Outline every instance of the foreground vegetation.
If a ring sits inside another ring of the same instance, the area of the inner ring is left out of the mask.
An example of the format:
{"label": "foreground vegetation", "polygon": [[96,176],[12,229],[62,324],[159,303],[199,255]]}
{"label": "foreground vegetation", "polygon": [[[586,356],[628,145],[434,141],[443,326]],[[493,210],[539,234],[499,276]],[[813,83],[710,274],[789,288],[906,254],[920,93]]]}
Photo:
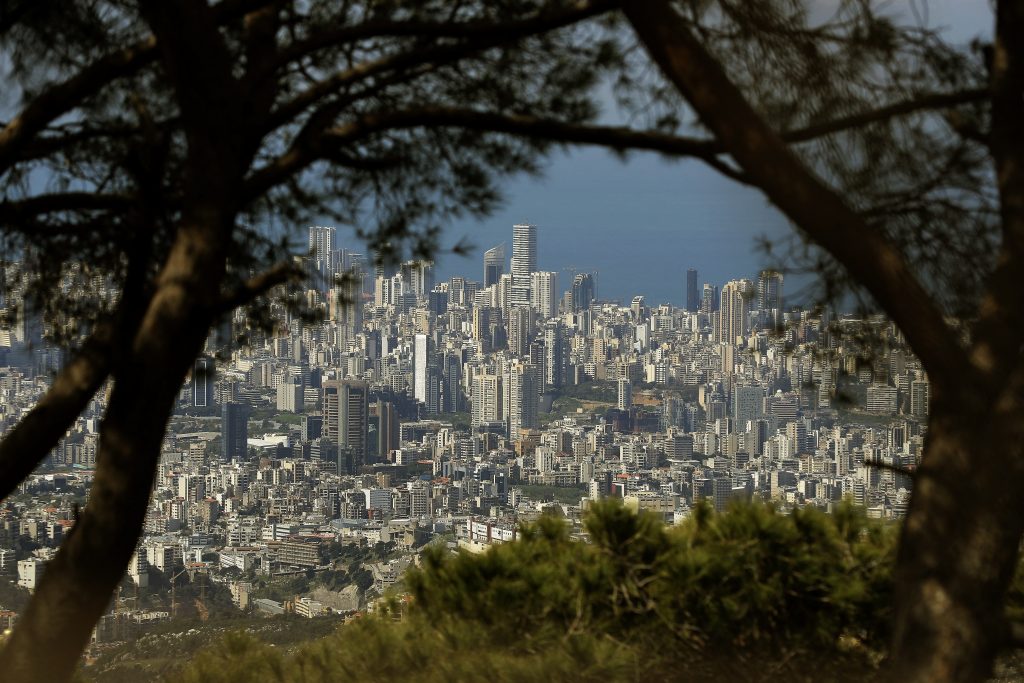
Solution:
{"label": "foreground vegetation", "polygon": [[877,669],[888,643],[895,528],[867,520],[859,510],[843,506],[831,516],[811,509],[783,515],[762,504],[742,505],[723,515],[701,507],[683,524],[673,529],[614,504],[602,504],[589,514],[585,524],[591,543],[572,542],[565,522],[548,517],[524,529],[518,542],[497,546],[483,555],[451,555],[439,547],[426,550],[421,568],[407,576],[408,599],[394,598],[378,615],[361,618],[331,635],[286,653],[249,635],[231,634],[198,655],[174,680],[209,683],[272,681],[299,683],[334,680],[423,681],[616,680],[850,680],[863,680]]}

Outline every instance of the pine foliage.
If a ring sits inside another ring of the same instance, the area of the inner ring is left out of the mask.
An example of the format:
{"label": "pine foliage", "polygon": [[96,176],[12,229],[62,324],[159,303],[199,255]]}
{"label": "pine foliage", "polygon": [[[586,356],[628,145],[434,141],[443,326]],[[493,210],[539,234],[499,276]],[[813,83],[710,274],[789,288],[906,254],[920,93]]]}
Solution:
{"label": "pine foliage", "polygon": [[234,635],[198,656],[182,679],[191,683],[231,683],[242,680],[299,683],[348,680],[499,681],[552,680],[556,681],[625,680],[863,680],[884,656],[895,529],[866,519],[861,511],[844,506],[831,516],[809,508],[785,515],[764,504],[739,505],[723,515],[701,506],[683,525],[667,529],[656,518],[605,502],[587,514],[585,529],[589,542],[574,540],[565,521],[549,516],[523,529],[517,542],[499,545],[482,554],[452,554],[439,547],[427,548],[420,567],[407,577],[408,598],[394,600],[380,614],[347,624],[334,635],[286,655],[243,635]]}

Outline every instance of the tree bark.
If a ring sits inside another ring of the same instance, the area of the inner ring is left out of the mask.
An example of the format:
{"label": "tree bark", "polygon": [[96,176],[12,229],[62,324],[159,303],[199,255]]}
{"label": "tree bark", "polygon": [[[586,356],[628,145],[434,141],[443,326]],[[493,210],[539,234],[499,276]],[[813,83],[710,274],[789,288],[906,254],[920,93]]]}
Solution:
{"label": "tree bark", "polygon": [[48,568],[28,608],[0,656],[0,667],[5,681],[43,683],[69,680],[92,631],[104,612],[138,543],[167,422],[183,379],[204,342],[216,312],[220,310],[219,291],[225,268],[226,245],[230,230],[225,229],[223,216],[206,214],[207,221],[183,227],[158,281],[158,287],[125,359],[121,359],[114,372],[114,386],[101,431],[96,474],[87,507]]}
{"label": "tree bark", "polygon": [[95,330],[76,355],[59,373],[48,391],[39,401],[0,442],[0,500],[6,498],[35,468],[57,444],[109,375],[113,331],[111,325],[104,322]]}
{"label": "tree bark", "polygon": [[937,305],[898,248],[879,230],[853,211],[844,198],[809,169],[749,103],[714,56],[710,54],[669,0],[640,0],[623,4],[623,10],[656,65],[693,108],[726,151],[755,185],[812,240],[827,251],[859,281],[900,328],[935,382],[955,381],[957,376],[969,369],[967,356]]}
{"label": "tree bark", "polygon": [[916,477],[913,496],[899,546],[895,584],[895,617],[893,646],[888,669],[891,680],[905,682],[986,681],[1007,630],[1003,603],[1017,564],[1017,550],[1024,524],[1020,494],[1022,450],[1018,436],[1004,428],[1006,417],[986,398],[984,390],[966,390],[953,397],[933,397],[925,457]]}
{"label": "tree bark", "polygon": [[[902,330],[929,373],[933,395],[926,447],[900,545],[897,563],[894,640],[889,669],[894,681],[974,681],[986,679],[1006,630],[1002,604],[1015,567],[1024,518],[1019,492],[1024,481],[1020,418],[1022,381],[1005,392],[1006,378],[991,376],[992,369],[1018,366],[1020,338],[1009,325],[997,332],[1007,338],[984,362],[968,355],[959,338],[896,247],[852,211],[838,194],[810,172],[753,109],[668,0],[640,0],[623,4],[623,10],[654,60],[748,176],[808,236],[832,254],[868,290]],[[987,335],[977,335],[973,351],[992,346]],[[1013,91],[1013,106],[1020,108],[1020,88]],[[1009,13],[1007,0],[1000,2],[1000,17]]]}

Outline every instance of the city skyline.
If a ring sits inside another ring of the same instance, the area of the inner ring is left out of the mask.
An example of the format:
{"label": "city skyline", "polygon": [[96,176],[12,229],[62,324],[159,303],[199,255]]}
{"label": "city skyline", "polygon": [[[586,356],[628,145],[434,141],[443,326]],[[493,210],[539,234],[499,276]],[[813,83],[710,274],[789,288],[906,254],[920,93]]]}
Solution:
{"label": "city skyline", "polygon": [[[74,3],[68,8],[24,0],[0,11],[5,94],[0,106],[0,225],[7,251],[0,280],[0,677],[21,683],[192,678],[423,678],[618,679],[734,672],[733,678],[947,681],[1006,677],[1007,632],[1020,603],[1022,451],[1024,299],[1013,285],[1024,271],[1024,3],[1020,0],[830,0],[686,2],[394,3]],[[339,648],[299,642],[340,626]]]}

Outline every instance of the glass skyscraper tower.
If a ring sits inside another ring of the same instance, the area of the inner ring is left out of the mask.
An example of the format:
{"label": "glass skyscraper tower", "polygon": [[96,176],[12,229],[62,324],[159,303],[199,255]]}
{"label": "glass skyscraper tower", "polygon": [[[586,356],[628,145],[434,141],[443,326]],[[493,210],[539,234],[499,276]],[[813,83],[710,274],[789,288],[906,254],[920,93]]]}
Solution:
{"label": "glass skyscraper tower", "polygon": [[512,305],[530,305],[531,273],[537,270],[537,226],[528,224],[515,224],[513,228],[513,250],[511,264],[512,283],[513,287],[511,299]]}

